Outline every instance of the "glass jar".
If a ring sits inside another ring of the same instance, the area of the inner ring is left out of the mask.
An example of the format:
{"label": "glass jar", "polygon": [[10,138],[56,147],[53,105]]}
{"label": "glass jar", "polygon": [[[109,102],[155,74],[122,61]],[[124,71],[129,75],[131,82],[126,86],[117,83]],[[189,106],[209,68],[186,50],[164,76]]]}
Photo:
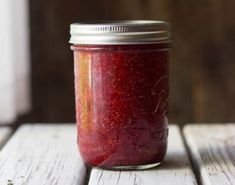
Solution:
{"label": "glass jar", "polygon": [[71,24],[71,37],[70,41],[74,55],[76,109],[76,114],[78,134],[78,144],[81,155],[85,163],[90,166],[114,169],[143,169],[156,166],[161,163],[164,158],[167,146],[168,124],[167,114],[168,112],[168,98],[169,94],[168,73],[169,73],[168,64],[170,41],[169,23],[161,21],[119,21],[121,22],[89,23],[79,23]]}

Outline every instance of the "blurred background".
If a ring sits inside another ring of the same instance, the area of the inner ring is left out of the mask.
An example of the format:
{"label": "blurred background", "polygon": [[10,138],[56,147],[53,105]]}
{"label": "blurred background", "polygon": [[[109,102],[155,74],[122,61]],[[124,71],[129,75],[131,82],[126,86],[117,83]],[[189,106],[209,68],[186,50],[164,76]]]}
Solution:
{"label": "blurred background", "polygon": [[227,0],[200,0],[194,1],[190,0],[121,0],[117,1],[105,0],[49,0],[45,1],[37,0],[30,1],[22,0],[0,0],[0,37],[1,41],[0,52],[0,124],[31,122],[75,122],[75,113],[73,79],[73,56],[68,43],[69,37],[69,23],[89,20],[152,19],[169,21],[172,25],[173,40],[170,63],[170,122],[182,124],[193,122],[233,122],[235,118],[235,19],[234,9],[235,1]]}

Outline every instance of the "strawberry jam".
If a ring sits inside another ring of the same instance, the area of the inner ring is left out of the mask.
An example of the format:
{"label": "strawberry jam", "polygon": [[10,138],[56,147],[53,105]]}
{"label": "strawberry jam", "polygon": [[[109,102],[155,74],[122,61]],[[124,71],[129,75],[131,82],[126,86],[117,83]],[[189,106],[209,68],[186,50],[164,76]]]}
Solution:
{"label": "strawberry jam", "polygon": [[75,78],[76,112],[78,134],[78,144],[80,153],[84,161],[87,165],[105,168],[128,169],[138,169],[156,165],[162,162],[165,155],[167,146],[168,124],[167,113],[168,115],[168,99],[169,93],[168,74],[169,42],[159,42],[143,43],[140,41],[128,44],[120,42],[113,44],[99,44],[99,43],[93,44],[85,44],[78,42],[73,42]]}

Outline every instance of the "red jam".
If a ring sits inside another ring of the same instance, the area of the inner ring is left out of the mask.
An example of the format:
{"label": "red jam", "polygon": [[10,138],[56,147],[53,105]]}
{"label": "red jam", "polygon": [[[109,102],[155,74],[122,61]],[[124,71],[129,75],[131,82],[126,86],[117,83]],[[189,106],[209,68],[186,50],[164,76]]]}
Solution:
{"label": "red jam", "polygon": [[162,161],[166,153],[168,129],[167,131],[168,96],[169,92],[168,79],[168,66],[169,44],[141,44],[139,45],[75,45],[71,48],[74,50],[75,68],[76,108],[76,113],[78,133],[78,143],[80,152],[86,164],[93,166],[108,168],[119,166],[144,165],[158,163]]}

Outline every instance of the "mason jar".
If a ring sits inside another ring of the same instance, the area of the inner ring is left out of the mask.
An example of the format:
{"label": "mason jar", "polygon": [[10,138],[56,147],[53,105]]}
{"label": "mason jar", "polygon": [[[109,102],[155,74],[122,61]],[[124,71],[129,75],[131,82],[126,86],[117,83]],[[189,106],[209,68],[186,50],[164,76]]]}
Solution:
{"label": "mason jar", "polygon": [[71,24],[70,29],[71,36],[70,40],[74,54],[75,88],[76,106],[76,115],[78,135],[78,144],[80,153],[85,163],[90,166],[113,169],[144,169],[157,166],[163,161],[167,148],[168,122],[169,72],[168,64],[170,44],[170,27],[169,23],[163,21],[143,20],[137,20],[135,21],[101,22],[93,23],[77,23]]}

